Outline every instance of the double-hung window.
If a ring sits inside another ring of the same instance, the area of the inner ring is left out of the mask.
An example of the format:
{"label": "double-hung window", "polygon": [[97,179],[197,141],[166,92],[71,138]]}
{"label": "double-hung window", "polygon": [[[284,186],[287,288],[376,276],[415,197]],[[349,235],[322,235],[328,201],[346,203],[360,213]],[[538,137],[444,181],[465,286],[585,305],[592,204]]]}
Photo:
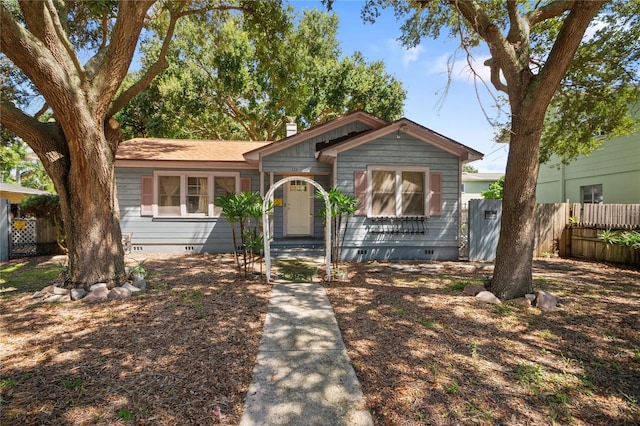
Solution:
{"label": "double-hung window", "polygon": [[235,172],[227,173],[218,173],[180,172],[163,171],[154,173],[154,193],[153,216],[162,217],[218,217],[222,211],[214,205],[214,199],[229,193],[239,192],[239,174]]}
{"label": "double-hung window", "polygon": [[370,217],[388,217],[427,216],[427,194],[429,171],[427,167],[408,167],[370,166],[367,173],[369,177],[370,203],[368,210]]}

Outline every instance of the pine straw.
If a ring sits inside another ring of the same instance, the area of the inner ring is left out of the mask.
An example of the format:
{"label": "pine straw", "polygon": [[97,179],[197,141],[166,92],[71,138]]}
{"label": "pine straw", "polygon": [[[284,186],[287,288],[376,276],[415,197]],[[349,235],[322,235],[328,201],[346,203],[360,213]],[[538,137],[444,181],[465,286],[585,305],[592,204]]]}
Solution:
{"label": "pine straw", "polygon": [[[346,264],[351,280],[326,285],[351,358],[376,425],[473,424],[637,424],[640,417],[640,272],[606,265],[564,260],[536,262],[535,286],[558,295],[561,307],[549,313],[507,305],[496,307],[459,295],[464,284],[481,284],[483,275],[491,275],[490,265],[457,263],[378,263]],[[258,280],[239,280],[230,259],[213,256],[154,256],[144,264],[151,271],[149,292],[131,299],[88,305],[80,303],[34,304],[29,294],[5,297],[0,306],[0,370],[2,398],[0,421],[2,425],[43,424],[47,425],[128,424],[173,425],[238,424],[256,355],[271,288]],[[221,408],[221,422],[213,411]]]}
{"label": "pine straw", "polygon": [[558,296],[560,304],[557,310],[545,313],[535,308],[523,308],[510,304],[498,306],[477,302],[473,297],[462,296],[460,290],[465,284],[482,284],[484,275],[491,275],[490,265],[454,263],[400,264],[375,263],[350,265],[351,280],[347,283],[331,283],[327,290],[352,361],[361,382],[368,406],[377,425],[419,425],[472,424],[525,425],[565,424],[586,425],[640,425],[640,272],[607,265],[567,260],[536,261],[533,286]]}
{"label": "pine straw", "polygon": [[[212,256],[184,256],[166,257],[156,256],[146,261],[145,268],[151,272],[148,291],[140,296],[90,305],[78,302],[58,304],[34,304],[30,295],[15,296],[2,301],[0,339],[0,374],[4,382],[1,425],[41,424],[58,425],[113,424],[131,417],[136,424],[216,424],[220,422],[214,411],[217,405],[222,413],[222,424],[238,424],[256,356],[271,287],[258,280],[248,281],[238,279],[233,264]],[[14,385],[5,386],[10,379]]]}

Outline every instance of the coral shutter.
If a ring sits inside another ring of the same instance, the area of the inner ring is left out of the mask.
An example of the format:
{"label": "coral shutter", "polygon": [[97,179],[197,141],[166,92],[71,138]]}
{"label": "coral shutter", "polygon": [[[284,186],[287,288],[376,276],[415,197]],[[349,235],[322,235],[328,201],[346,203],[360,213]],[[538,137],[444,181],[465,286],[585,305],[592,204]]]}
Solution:
{"label": "coral shutter", "polygon": [[240,192],[252,191],[251,190],[251,178],[249,177],[247,178],[241,178],[240,181]]}
{"label": "coral shutter", "polygon": [[430,216],[440,216],[442,209],[442,173],[431,173],[429,181],[430,181],[430,190],[429,213]]}
{"label": "coral shutter", "polygon": [[367,178],[366,171],[355,171],[354,174],[354,195],[358,201],[359,205],[358,209],[355,213],[355,215],[365,216],[367,213]]}
{"label": "coral shutter", "polygon": [[140,216],[153,216],[153,183],[154,181],[153,176],[141,176],[141,205]]}

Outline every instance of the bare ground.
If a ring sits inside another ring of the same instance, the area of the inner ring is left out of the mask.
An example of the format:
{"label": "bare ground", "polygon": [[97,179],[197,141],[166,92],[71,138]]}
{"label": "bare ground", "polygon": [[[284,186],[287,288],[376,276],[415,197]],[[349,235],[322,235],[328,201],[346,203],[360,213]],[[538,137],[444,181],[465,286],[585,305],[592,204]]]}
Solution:
{"label": "bare ground", "polygon": [[[536,261],[535,286],[559,296],[560,307],[551,312],[505,304],[497,306],[479,303],[460,294],[464,284],[481,284],[483,275],[491,275],[490,265],[461,263],[348,263],[349,280],[325,285],[376,425],[472,424],[542,425],[547,424],[640,424],[640,272],[612,266],[568,260]],[[57,304],[34,304],[30,291],[4,293],[0,305],[0,425],[46,424],[69,425],[134,423],[156,425],[238,423],[255,359],[271,287],[259,281],[239,279],[228,257],[206,256],[152,256],[146,262],[150,287],[145,294],[128,299],[90,305],[77,302]]]}

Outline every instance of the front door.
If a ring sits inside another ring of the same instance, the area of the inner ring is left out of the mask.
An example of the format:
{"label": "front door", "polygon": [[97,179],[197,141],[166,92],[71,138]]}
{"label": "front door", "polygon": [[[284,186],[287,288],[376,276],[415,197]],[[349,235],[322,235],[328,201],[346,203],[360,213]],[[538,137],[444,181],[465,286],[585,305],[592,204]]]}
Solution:
{"label": "front door", "polygon": [[287,236],[307,236],[311,235],[311,226],[312,220],[311,211],[312,195],[310,185],[306,182],[302,180],[291,180],[287,185],[286,218],[285,216]]}

